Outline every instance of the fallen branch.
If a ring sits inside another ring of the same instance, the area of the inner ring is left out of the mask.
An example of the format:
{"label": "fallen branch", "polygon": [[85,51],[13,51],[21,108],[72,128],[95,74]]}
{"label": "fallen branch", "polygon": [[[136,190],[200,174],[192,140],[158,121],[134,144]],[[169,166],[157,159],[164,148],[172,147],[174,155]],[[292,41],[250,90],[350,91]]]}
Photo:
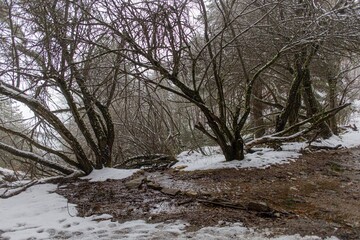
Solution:
{"label": "fallen branch", "polygon": [[172,156],[163,154],[154,154],[152,155],[143,155],[132,157],[128,159],[127,159],[121,163],[114,166],[114,168],[140,168],[144,167],[151,168],[164,168],[162,167],[168,168],[175,164],[176,163],[176,159]]}
{"label": "fallen branch", "polygon": [[16,156],[31,160],[35,162],[39,163],[42,165],[58,171],[66,175],[73,174],[74,170],[58,163],[48,160],[34,153],[27,151],[21,150],[9,145],[0,142],[0,149],[8,152]]}
{"label": "fallen branch", "polygon": [[[319,113],[310,118],[307,119],[292,126],[284,130],[270,135],[264,136],[260,138],[255,139],[246,143],[246,149],[249,150],[254,146],[266,143],[279,143],[289,141],[297,138],[313,130],[317,127],[322,123],[339,112],[341,110],[352,104],[348,103],[343,105],[325,112]],[[310,126],[298,132],[291,135],[285,136],[283,135],[287,133],[288,133],[297,128],[310,122],[313,122]]]}
{"label": "fallen branch", "polygon": [[342,145],[340,144],[336,146],[322,146],[310,145],[305,148],[307,148],[311,150],[316,150],[314,151],[323,150],[336,150],[342,147]]}
{"label": "fallen branch", "polygon": [[30,187],[38,183],[37,179],[22,186],[15,188],[5,190],[0,196],[0,198],[6,199],[12,197],[21,193],[22,192],[23,192]]}
{"label": "fallen branch", "polygon": [[345,128],[349,128],[354,131],[358,131],[358,127],[354,124],[353,125],[349,124],[351,125],[342,126]]}
{"label": "fallen branch", "polygon": [[200,203],[209,204],[213,205],[218,206],[229,208],[245,210],[247,210],[247,207],[239,203],[236,203],[230,202],[226,200],[215,198],[213,199],[198,199],[196,200]]}

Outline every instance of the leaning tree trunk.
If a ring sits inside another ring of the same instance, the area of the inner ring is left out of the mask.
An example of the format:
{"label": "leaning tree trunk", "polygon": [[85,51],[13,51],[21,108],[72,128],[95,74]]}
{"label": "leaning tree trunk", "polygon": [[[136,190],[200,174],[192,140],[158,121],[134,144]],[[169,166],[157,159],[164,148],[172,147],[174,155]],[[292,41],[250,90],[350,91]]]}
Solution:
{"label": "leaning tree trunk", "polygon": [[254,84],[253,88],[252,109],[251,119],[252,121],[252,125],[254,129],[254,134],[255,138],[258,138],[264,135],[265,131],[263,113],[264,106],[262,102],[256,99],[261,99],[263,98],[261,82],[257,80]]}
{"label": "leaning tree trunk", "polygon": [[298,69],[296,70],[295,74],[290,90],[288,94],[288,99],[285,107],[277,118],[276,120],[276,124],[275,129],[276,127],[276,132],[279,132],[284,130],[287,123],[291,114],[295,115],[294,114],[293,111],[294,111],[296,104],[298,100],[298,96],[301,84],[303,77],[303,71],[301,71],[301,66],[297,66]]}
{"label": "leaning tree trunk", "polygon": [[[76,159],[78,164],[77,165],[78,168],[88,174],[94,169],[91,162],[86,155],[84,150],[77,138],[73,134],[56,115],[45,106],[39,101],[24,93],[19,89],[0,81],[0,94],[8,97],[24,104],[30,109],[39,117],[44,121],[46,121],[64,140],[71,148]],[[11,151],[11,153],[17,156],[23,157],[26,155],[22,155],[20,151]],[[57,155],[61,158],[66,162],[70,162],[66,156]],[[34,161],[37,161],[36,158],[33,158]],[[74,166],[76,164],[71,164]]]}
{"label": "leaning tree trunk", "polygon": [[[336,79],[330,76],[328,76],[329,94],[328,92],[329,108],[331,109],[335,109],[337,106],[337,97],[336,88],[337,83]],[[328,119],[329,126],[332,131],[334,134],[338,134],[338,128],[336,116],[335,115]]]}
{"label": "leaning tree trunk", "polygon": [[[303,88],[304,101],[306,106],[307,112],[308,117],[314,116],[320,112],[320,105],[315,96],[312,88],[312,84],[310,76],[310,71],[307,67],[306,69],[304,69]],[[325,121],[319,124],[320,136],[324,138],[328,138],[332,136],[333,134],[330,128],[326,123]]]}
{"label": "leaning tree trunk", "polygon": [[[294,126],[298,123],[299,113],[301,106],[301,90],[300,88],[295,97],[295,102],[292,109],[291,109],[289,117],[289,124],[290,126]],[[299,132],[300,128],[300,126],[296,127],[290,132],[290,134],[293,133]]]}

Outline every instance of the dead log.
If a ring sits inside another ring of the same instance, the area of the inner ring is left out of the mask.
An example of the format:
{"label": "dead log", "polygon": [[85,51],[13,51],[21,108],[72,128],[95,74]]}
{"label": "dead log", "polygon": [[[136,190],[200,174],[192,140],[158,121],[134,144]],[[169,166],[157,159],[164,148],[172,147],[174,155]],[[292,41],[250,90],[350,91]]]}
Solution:
{"label": "dead log", "polygon": [[240,203],[236,203],[225,200],[225,199],[214,198],[212,199],[197,199],[198,202],[201,203],[209,205],[221,206],[222,207],[238,209],[243,210],[247,210],[247,207]]}
{"label": "dead log", "polygon": [[141,155],[133,157],[127,159],[121,163],[114,166],[116,168],[135,169],[140,168],[161,169],[165,169],[169,168],[174,165],[177,161],[175,157],[169,155],[161,154],[154,154],[152,155]]}
{"label": "dead log", "polygon": [[343,147],[342,146],[340,143],[339,145],[333,146],[322,146],[310,145],[306,147],[308,149],[313,151],[326,150],[337,150]]}
{"label": "dead log", "polygon": [[[280,143],[292,140],[300,137],[314,130],[317,126],[336,114],[343,109],[351,105],[352,104],[348,103],[322,113],[319,113],[303,121],[293,125],[286,129],[282,131],[269,135],[264,136],[260,138],[257,138],[246,143],[245,143],[247,152],[248,150],[249,152],[251,148],[257,145],[273,143]],[[298,132],[290,135],[285,135],[295,129],[308,123],[313,122],[309,126]]]}
{"label": "dead log", "polygon": [[28,183],[19,187],[13,188],[9,188],[3,192],[0,196],[0,198],[6,199],[17,195],[34,185],[38,183],[38,181],[36,180]]}
{"label": "dead log", "polygon": [[284,215],[289,215],[289,213],[287,212],[282,211],[278,211],[272,208],[265,203],[261,202],[249,202],[248,204],[244,205],[243,203],[231,202],[225,199],[213,198],[211,199],[196,199],[199,203],[203,203],[203,204],[229,208],[242,210],[250,212],[255,212],[257,216],[265,218],[278,218]]}

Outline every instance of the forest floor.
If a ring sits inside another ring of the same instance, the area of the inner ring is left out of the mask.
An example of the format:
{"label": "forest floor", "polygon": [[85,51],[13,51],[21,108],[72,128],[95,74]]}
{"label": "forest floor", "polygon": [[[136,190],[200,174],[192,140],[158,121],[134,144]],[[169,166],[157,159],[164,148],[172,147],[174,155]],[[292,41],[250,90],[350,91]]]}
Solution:
{"label": "forest floor", "polygon": [[90,216],[100,214],[111,214],[114,220],[121,222],[139,219],[143,219],[150,223],[167,222],[182,220],[189,223],[187,231],[195,231],[204,227],[238,222],[242,222],[245,226],[262,230],[270,229],[274,236],[287,234],[314,235],[325,237],[335,236],[341,239],[359,239],[360,233],[360,148],[339,150],[323,151],[313,153],[305,153],[297,160],[288,164],[273,165],[265,169],[257,169],[253,168],[245,169],[221,169],[197,171],[184,171],[180,169],[169,169],[161,171],[139,171],[129,178],[118,180],[109,180],[102,182],[90,182],[86,180],[68,180],[61,182],[56,192],[66,197],[70,203],[76,204],[79,216]]}

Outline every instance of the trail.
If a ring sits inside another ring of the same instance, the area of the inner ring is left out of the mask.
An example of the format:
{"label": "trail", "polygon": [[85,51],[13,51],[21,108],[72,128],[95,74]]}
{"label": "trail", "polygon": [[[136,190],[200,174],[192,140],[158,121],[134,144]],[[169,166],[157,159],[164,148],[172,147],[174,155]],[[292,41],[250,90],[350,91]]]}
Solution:
{"label": "trail", "polygon": [[[241,222],[244,226],[264,230],[270,228],[275,236],[300,234],[304,235],[316,235],[324,238],[334,236],[340,239],[359,239],[360,233],[360,148],[318,152],[303,155],[300,159],[289,164],[275,165],[265,169],[220,169],[190,172],[173,170],[150,172],[140,172],[129,179],[121,180],[109,180],[104,182],[90,183],[84,181],[65,183],[58,192],[69,198],[70,202],[77,203],[80,216],[90,216],[94,214],[111,214],[114,219],[121,222],[142,219],[154,224],[161,222],[174,222],[178,220],[188,223],[185,229],[189,231],[199,231],[203,228],[218,226],[219,223],[234,224]],[[254,202],[265,202],[277,215],[270,215],[244,209],[236,209],[224,206],[211,204],[205,204],[197,199],[207,199],[245,206]],[[140,179],[140,183],[130,188],[125,186],[130,182]],[[166,189],[166,191],[159,190],[159,186]]]}

